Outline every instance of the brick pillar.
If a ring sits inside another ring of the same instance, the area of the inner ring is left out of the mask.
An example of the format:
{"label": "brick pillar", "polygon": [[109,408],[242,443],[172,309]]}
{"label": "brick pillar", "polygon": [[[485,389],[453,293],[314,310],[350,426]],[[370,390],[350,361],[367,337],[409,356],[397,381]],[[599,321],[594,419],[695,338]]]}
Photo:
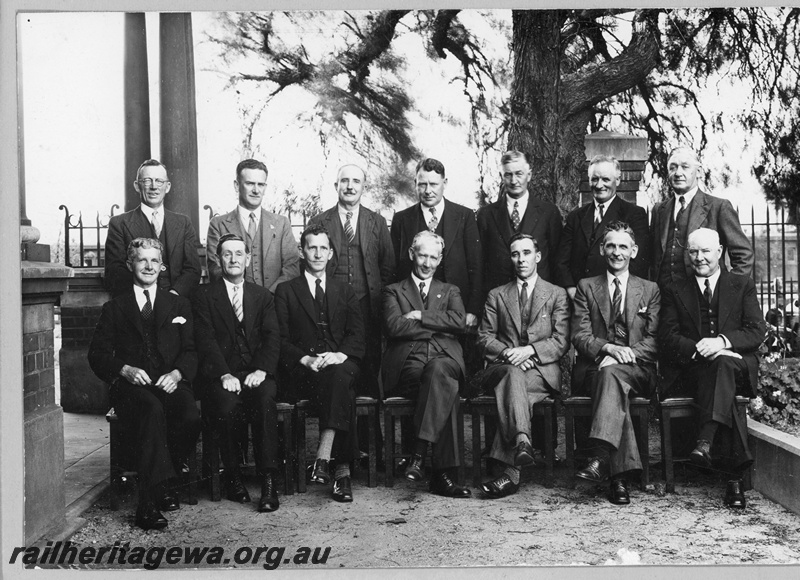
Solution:
{"label": "brick pillar", "polygon": [[592,198],[588,178],[588,162],[596,155],[606,155],[614,157],[620,162],[622,172],[621,182],[617,189],[617,195],[628,202],[637,203],[637,193],[648,155],[647,142],[646,138],[604,131],[600,131],[589,135],[585,139],[586,160],[580,185],[580,204],[588,203]]}
{"label": "brick pillar", "polygon": [[67,287],[67,278],[72,275],[72,269],[60,265],[23,261],[21,265],[22,279],[23,363],[24,454],[25,486],[24,506],[25,520],[25,543],[30,544],[50,529],[61,527],[65,524],[64,455],[63,411],[55,402],[54,343],[54,307]]}
{"label": "brick pillar", "polygon": [[90,368],[87,360],[88,348],[104,303],[111,298],[102,285],[103,268],[86,268],[75,271],[75,276],[69,280],[69,289],[61,301],[61,319],[62,345],[59,354],[60,371],[61,407],[67,412],[105,414],[110,406],[108,385],[96,377]]}

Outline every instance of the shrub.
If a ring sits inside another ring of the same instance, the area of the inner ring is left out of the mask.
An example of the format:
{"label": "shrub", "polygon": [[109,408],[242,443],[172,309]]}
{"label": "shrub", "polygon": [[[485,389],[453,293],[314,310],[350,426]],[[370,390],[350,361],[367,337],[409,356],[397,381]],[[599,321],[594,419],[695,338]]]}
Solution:
{"label": "shrub", "polygon": [[783,358],[779,352],[761,354],[762,358],[759,367],[759,381],[757,389],[757,396],[750,401],[750,415],[758,421],[782,430],[793,429],[800,425],[800,358]]}

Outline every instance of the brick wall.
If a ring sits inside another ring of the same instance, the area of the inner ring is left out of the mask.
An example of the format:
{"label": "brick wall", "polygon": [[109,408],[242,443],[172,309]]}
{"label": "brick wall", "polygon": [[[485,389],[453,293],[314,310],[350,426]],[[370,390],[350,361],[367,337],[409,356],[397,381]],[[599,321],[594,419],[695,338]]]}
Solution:
{"label": "brick wall", "polygon": [[102,310],[102,306],[87,306],[73,307],[62,306],[61,311],[62,339],[62,348],[87,348],[91,340]]}
{"label": "brick wall", "polygon": [[25,330],[23,336],[24,404],[24,412],[28,413],[53,404],[55,397],[54,346],[53,331],[54,325],[52,304],[31,304],[23,307],[23,326]]}

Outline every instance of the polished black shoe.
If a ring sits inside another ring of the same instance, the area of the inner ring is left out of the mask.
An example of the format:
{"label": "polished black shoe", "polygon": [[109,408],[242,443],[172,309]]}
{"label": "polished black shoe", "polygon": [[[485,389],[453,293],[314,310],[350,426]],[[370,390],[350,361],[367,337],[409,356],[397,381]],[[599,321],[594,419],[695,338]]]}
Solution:
{"label": "polished black shoe", "polygon": [[731,480],[727,482],[725,498],[725,504],[729,507],[740,509],[744,509],[746,506],[746,499],[744,495],[742,480]]}
{"label": "polished black shoe", "polygon": [[335,479],[332,492],[332,498],[338,502],[352,502],[353,498],[351,486],[351,481],[349,476],[345,476],[337,479]]}
{"label": "polished black shoe", "polygon": [[431,479],[429,488],[432,493],[446,497],[457,498],[466,498],[471,496],[471,492],[468,488],[457,485],[446,471],[441,471],[434,474]]}
{"label": "polished black shoe", "polygon": [[156,529],[162,529],[168,526],[168,521],[164,517],[152,504],[151,506],[141,507],[137,510],[135,518],[135,525],[145,530]]}
{"label": "polished black shoe", "polygon": [[503,473],[500,476],[493,480],[482,484],[480,486],[481,491],[489,498],[495,499],[505,497],[513,494],[517,492],[519,488],[519,484],[514,484],[507,474]]}
{"label": "polished black shoe", "polygon": [[316,459],[315,461],[310,482],[326,485],[331,482],[331,478],[329,470],[329,460],[321,459]]}
{"label": "polished black shoe", "polygon": [[414,454],[411,459],[405,470],[405,478],[412,481],[421,481],[423,478],[423,467],[424,457],[418,454]]}
{"label": "polished black shoe", "polygon": [[239,503],[246,503],[251,501],[249,494],[241,479],[240,473],[230,475],[226,485],[226,499]]}
{"label": "polished black shoe", "polygon": [[620,478],[616,478],[611,480],[609,498],[610,502],[617,505],[628,505],[630,502],[630,498],[626,480]]}
{"label": "polished black shoe", "polygon": [[703,467],[711,467],[712,460],[710,452],[711,444],[708,440],[698,440],[697,444],[693,451],[691,452],[689,457],[691,462],[696,465]]}
{"label": "polished black shoe", "polygon": [[258,509],[259,512],[272,512],[277,510],[279,506],[279,502],[272,474],[268,474],[262,479],[261,494]]}
{"label": "polished black shoe", "polygon": [[586,466],[575,473],[575,477],[589,481],[598,483],[602,483],[608,479],[609,465],[608,459],[601,457],[590,457]]}
{"label": "polished black shoe", "polygon": [[531,445],[528,441],[521,441],[516,444],[514,462],[514,466],[518,466],[520,467],[530,465],[534,465],[535,463],[534,455],[535,453]]}
{"label": "polished black shoe", "polygon": [[167,491],[158,503],[158,509],[161,511],[177,511],[180,507],[180,502],[177,494],[172,491]]}

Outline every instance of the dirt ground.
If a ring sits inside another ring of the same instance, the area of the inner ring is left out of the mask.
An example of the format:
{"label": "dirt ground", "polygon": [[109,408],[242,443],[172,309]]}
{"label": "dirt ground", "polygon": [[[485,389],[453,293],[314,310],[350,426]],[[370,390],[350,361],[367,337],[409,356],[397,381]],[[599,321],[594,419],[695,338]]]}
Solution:
{"label": "dirt ground", "polygon": [[[331,547],[327,562],[312,567],[381,568],[385,567],[599,565],[610,563],[677,564],[800,564],[800,517],[754,491],[747,491],[748,508],[733,511],[722,504],[726,481],[718,474],[696,471],[689,466],[676,465],[676,494],[665,494],[660,469],[657,430],[651,436],[651,484],[645,491],[632,486],[630,506],[614,506],[606,500],[606,486],[576,484],[564,467],[557,468],[554,488],[543,488],[543,470],[534,467],[525,471],[519,493],[500,500],[485,500],[475,488],[471,499],[453,500],[429,494],[426,483],[413,483],[396,478],[394,488],[367,488],[365,480],[354,482],[354,503],[344,505],[331,501],[329,488],[309,484],[307,494],[280,495],[281,508],[273,514],[256,514],[255,503],[240,505],[229,501],[211,502],[203,491],[198,505],[167,514],[170,524],[165,530],[144,532],[133,526],[133,497],[117,512],[110,511],[106,495],[84,514],[87,524],[70,539],[81,545],[106,546],[117,541],[135,546],[219,546],[225,549],[226,568],[262,568],[266,554],[256,563],[236,564],[233,555],[244,547],[286,547],[280,568],[303,568],[290,560],[299,547]],[[250,495],[257,501],[259,490],[254,477],[247,480]]]}

